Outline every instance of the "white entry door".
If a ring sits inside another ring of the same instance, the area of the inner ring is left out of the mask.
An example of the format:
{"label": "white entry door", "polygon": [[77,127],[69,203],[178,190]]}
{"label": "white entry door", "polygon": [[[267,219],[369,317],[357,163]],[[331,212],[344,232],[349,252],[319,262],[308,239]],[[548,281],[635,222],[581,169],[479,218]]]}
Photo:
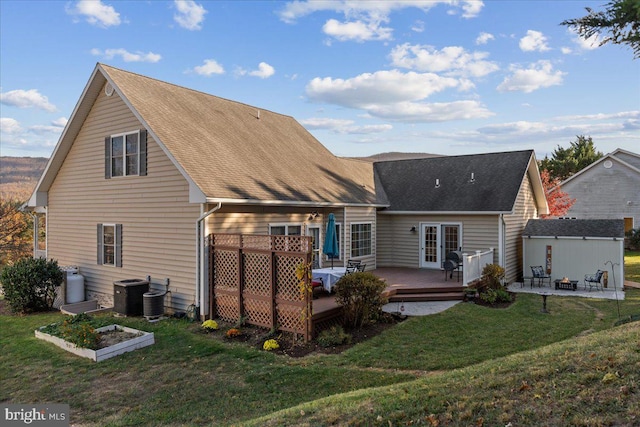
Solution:
{"label": "white entry door", "polygon": [[441,249],[440,251],[441,244],[441,225],[436,223],[420,223],[420,252],[421,256],[420,263],[420,268],[432,268],[436,269],[441,267]]}

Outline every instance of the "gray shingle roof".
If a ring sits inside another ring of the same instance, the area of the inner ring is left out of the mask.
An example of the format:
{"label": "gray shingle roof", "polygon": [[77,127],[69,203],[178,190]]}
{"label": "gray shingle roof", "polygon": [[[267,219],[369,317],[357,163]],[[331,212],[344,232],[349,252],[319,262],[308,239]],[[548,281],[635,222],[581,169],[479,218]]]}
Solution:
{"label": "gray shingle roof", "polygon": [[624,219],[530,219],[527,224],[522,234],[524,236],[551,237],[595,237],[624,238]]}
{"label": "gray shingle roof", "polygon": [[[532,150],[520,151],[393,161],[387,162],[375,162],[374,167],[377,182],[382,185],[382,189],[390,204],[389,211],[456,212],[511,212],[533,154]],[[436,189],[436,180],[440,181]]]}

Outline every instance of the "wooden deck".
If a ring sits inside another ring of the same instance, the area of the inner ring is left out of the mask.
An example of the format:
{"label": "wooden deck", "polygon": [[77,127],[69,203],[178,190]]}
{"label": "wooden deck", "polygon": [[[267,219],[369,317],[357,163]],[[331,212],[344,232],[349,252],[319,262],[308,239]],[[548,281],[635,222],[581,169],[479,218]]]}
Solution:
{"label": "wooden deck", "polygon": [[[446,277],[444,272],[440,270],[417,269],[407,268],[379,268],[370,272],[388,282],[384,293],[388,296],[390,302],[429,301],[449,301],[462,300],[464,296],[462,284],[457,278],[457,272],[453,272],[453,278]],[[313,300],[313,321],[314,325],[340,315],[340,309],[333,296],[326,293],[321,293],[318,298]],[[460,281],[463,275],[460,274]]]}

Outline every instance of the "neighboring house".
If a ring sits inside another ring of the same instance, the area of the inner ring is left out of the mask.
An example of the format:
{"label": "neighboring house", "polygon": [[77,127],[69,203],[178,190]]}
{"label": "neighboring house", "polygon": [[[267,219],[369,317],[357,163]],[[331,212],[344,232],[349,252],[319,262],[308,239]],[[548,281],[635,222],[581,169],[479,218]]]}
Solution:
{"label": "neighboring house", "polygon": [[[314,236],[315,265],[328,265],[320,253],[328,213],[335,213],[341,255],[335,262],[336,266],[356,257],[372,269],[382,265],[440,268],[441,253],[428,265],[423,263],[417,236],[425,230],[422,223],[457,225],[459,245],[466,249],[496,248],[496,261],[505,264],[513,278],[520,274],[517,249],[512,237],[520,234],[526,220],[548,212],[533,151],[414,160],[427,171],[400,169],[414,184],[416,199],[426,202],[405,208],[407,195],[394,191],[395,177],[387,173],[397,162],[374,163],[336,157],[291,117],[217,97],[103,65],[97,64],[27,206],[35,212],[47,212],[47,251],[41,255],[58,260],[61,265],[78,265],[86,279],[87,296],[109,304],[113,297],[113,281],[148,276],[171,279],[171,291],[166,302],[172,310],[185,310],[190,304],[200,308],[200,314],[207,313],[208,289],[206,265],[205,236],[210,233],[281,234]],[[477,195],[481,189],[485,204],[446,204],[444,211],[429,204],[442,200]],[[414,224],[422,229],[400,243],[395,230],[405,222],[410,225],[397,232],[405,235]],[[427,187],[434,186],[431,169],[435,169],[443,191],[431,197]],[[471,179],[470,173],[475,173],[475,184],[451,182],[451,178]],[[457,187],[469,184],[471,192]],[[466,161],[471,169],[461,169]]]}
{"label": "neighboring house", "polygon": [[621,149],[616,149],[564,181],[560,185],[561,189],[576,200],[574,204],[565,216],[580,219],[624,219],[625,225],[625,231],[640,227],[640,155]]}

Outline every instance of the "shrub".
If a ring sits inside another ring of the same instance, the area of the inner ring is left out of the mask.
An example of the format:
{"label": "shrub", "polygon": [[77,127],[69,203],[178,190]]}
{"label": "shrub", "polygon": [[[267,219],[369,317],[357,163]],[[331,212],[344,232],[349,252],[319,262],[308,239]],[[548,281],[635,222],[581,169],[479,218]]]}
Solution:
{"label": "shrub", "polygon": [[241,330],[237,328],[232,328],[228,330],[227,331],[225,335],[228,338],[233,338],[241,336],[242,334]]}
{"label": "shrub", "polygon": [[494,289],[492,288],[487,289],[480,294],[480,299],[485,302],[492,304],[506,302],[511,302],[511,296],[507,290],[502,287]]}
{"label": "shrub", "polygon": [[25,313],[51,310],[56,294],[56,287],[62,283],[64,274],[59,268],[56,260],[24,258],[14,264],[3,269],[0,278],[6,299],[11,310],[17,313]]}
{"label": "shrub", "polygon": [[204,321],[201,326],[205,331],[210,332],[218,329],[219,327],[216,321],[211,319]]}
{"label": "shrub", "polygon": [[625,233],[626,241],[626,245],[629,249],[636,250],[640,250],[640,228],[636,228],[638,229],[632,229],[628,231]]}
{"label": "shrub", "polygon": [[319,335],[316,340],[320,346],[325,348],[338,345],[347,344],[351,343],[351,335],[345,332],[341,326],[333,326],[330,328],[322,331]]}
{"label": "shrub", "polygon": [[344,276],[335,284],[336,300],[343,308],[344,316],[344,325],[348,328],[360,328],[365,324],[376,320],[379,316],[381,312],[381,307],[387,302],[382,293],[386,287],[386,283],[376,276],[369,272],[356,272]]}
{"label": "shrub", "polygon": [[270,351],[278,349],[280,347],[277,341],[278,340],[272,339],[268,339],[270,340],[266,340],[263,345],[263,349],[266,351]]}

